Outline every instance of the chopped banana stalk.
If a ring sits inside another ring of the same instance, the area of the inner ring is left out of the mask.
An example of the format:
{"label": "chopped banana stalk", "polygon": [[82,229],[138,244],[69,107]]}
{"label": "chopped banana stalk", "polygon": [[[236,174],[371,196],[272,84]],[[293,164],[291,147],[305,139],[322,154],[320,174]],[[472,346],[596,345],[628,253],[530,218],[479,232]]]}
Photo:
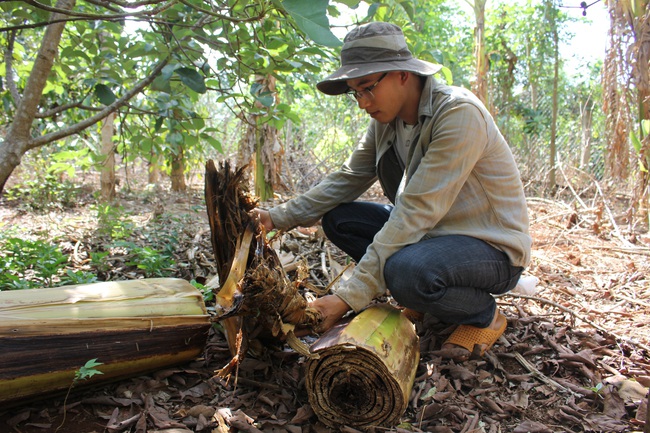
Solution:
{"label": "chopped banana stalk", "polygon": [[378,305],[366,309],[348,322],[340,323],[320,337],[311,347],[311,352],[320,356],[308,360],[306,367],[306,385],[311,405],[315,413],[322,422],[331,427],[336,428],[346,425],[356,427],[382,426],[391,427],[398,423],[407,407],[419,360],[419,340],[413,324],[398,310],[387,305]]}
{"label": "chopped banana stalk", "polygon": [[[206,205],[219,277],[223,283],[215,298],[216,302],[217,320],[240,316],[245,318],[240,321],[223,321],[232,355],[238,361],[242,359],[248,346],[247,335],[255,334],[265,339],[269,338],[282,341],[288,337],[283,327],[287,324],[308,327],[316,325],[320,320],[320,314],[309,306],[298,290],[298,286],[289,280],[274,249],[269,245],[264,228],[251,215],[258,202],[248,193],[244,167],[232,172],[228,163],[224,161],[219,170],[211,160],[206,163],[205,188]],[[237,364],[230,362],[219,374],[229,374]]]}
{"label": "chopped banana stalk", "polygon": [[243,300],[243,295],[240,288],[241,281],[244,276],[249,255],[249,252],[254,233],[250,226],[248,226],[241,237],[238,239],[231,268],[227,278],[222,287],[217,294],[215,306],[217,309],[217,318],[223,318],[233,314],[237,311]]}
{"label": "chopped banana stalk", "polygon": [[91,384],[117,378],[132,376],[192,360],[203,352],[211,324],[200,292],[187,281],[171,278],[158,278],[141,280],[108,282],[51,288],[0,292],[0,400],[5,406],[42,395],[68,389],[73,381],[76,371],[88,361],[96,358],[102,365],[98,368],[103,374],[93,376],[82,384]]}

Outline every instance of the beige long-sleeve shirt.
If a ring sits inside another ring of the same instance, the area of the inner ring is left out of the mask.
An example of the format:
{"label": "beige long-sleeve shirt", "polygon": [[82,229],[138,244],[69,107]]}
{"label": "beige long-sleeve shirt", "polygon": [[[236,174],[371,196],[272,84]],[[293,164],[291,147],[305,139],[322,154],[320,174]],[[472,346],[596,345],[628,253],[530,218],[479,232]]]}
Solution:
{"label": "beige long-sleeve shirt", "polygon": [[393,148],[396,138],[394,124],[383,124],[372,120],[364,137],[340,170],[328,176],[319,184],[304,194],[269,211],[276,227],[284,229],[311,224],[339,204],[353,201],[369,188],[378,178],[387,196],[395,205],[388,221],[375,237],[349,280],[335,293],[356,311],[363,309],[374,298],[385,293],[384,265],[389,257],[402,248],[427,238],[456,234],[471,236],[485,241],[507,254],[512,265],[525,267],[530,261],[531,242],[526,204],[519,172],[509,147],[490,114],[479,100],[467,90],[444,85],[429,76],[423,90],[419,106],[420,137],[415,146],[411,146],[405,168],[400,165]]}

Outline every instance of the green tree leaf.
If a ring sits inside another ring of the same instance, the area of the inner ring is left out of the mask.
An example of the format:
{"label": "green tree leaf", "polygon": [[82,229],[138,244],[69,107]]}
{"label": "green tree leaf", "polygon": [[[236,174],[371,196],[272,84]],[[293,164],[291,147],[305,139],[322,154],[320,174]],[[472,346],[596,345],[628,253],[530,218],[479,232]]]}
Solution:
{"label": "green tree leaf", "polygon": [[281,4],[292,17],[295,21],[299,29],[315,42],[319,44],[331,47],[336,47],[342,45],[342,42],[331,32],[326,12],[329,0],[284,0]]}
{"label": "green tree leaf", "polygon": [[222,144],[219,140],[206,133],[202,133],[201,132],[200,137],[204,140],[211,146],[220,153],[224,153],[223,149]]}
{"label": "green tree leaf", "polygon": [[109,105],[113,103],[117,98],[116,96],[109,87],[103,84],[97,84],[94,91],[95,95],[103,105]]}
{"label": "green tree leaf", "polygon": [[156,78],[150,86],[151,90],[159,91],[167,93],[171,93],[171,85],[168,77],[165,77],[165,76],[161,74],[160,76],[156,77]]}
{"label": "green tree leaf", "polygon": [[204,77],[194,69],[184,67],[174,70],[178,75],[183,83],[188,87],[198,93],[205,93],[207,90],[205,83]]}
{"label": "green tree leaf", "polygon": [[167,136],[165,141],[170,144],[179,146],[183,144],[184,138],[182,133],[178,131],[171,131]]}

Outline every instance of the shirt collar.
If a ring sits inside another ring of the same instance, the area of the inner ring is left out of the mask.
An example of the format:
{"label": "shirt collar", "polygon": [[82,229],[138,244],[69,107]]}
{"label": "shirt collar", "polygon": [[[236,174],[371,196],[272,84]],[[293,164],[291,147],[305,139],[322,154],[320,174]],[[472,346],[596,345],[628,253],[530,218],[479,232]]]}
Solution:
{"label": "shirt collar", "polygon": [[423,123],[424,117],[433,117],[433,99],[432,95],[441,84],[432,76],[427,76],[425,82],[421,95],[418,110],[418,112],[420,123]]}

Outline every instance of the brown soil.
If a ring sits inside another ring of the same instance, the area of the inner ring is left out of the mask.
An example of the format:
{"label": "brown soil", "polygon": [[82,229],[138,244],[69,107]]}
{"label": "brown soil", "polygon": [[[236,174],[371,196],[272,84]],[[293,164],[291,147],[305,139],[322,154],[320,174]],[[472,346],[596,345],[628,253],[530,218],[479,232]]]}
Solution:
{"label": "brown soil", "polygon": [[[643,432],[650,381],[650,242],[645,229],[639,231],[617,214],[615,205],[578,206],[571,197],[564,201],[530,198],[529,206],[534,243],[533,260],[526,274],[539,278],[538,292],[532,296],[509,294],[497,299],[510,324],[504,335],[483,359],[456,362],[441,358],[439,348],[452,329],[428,316],[418,326],[421,341],[421,361],[409,406],[399,426],[391,431],[468,432]],[[304,387],[304,358],[287,348],[268,349],[260,346],[242,362],[237,377],[227,381],[215,377],[215,372],[229,361],[227,345],[216,326],[201,358],[191,363],[92,388],[73,390],[64,409],[62,395],[0,409],[0,431],[27,433],[155,432],[328,432],[312,413]],[[135,229],[130,240],[142,245],[171,243],[176,264],[171,275],[203,281],[216,274],[201,191],[181,195],[159,192],[146,197],[121,195],[120,203]],[[0,202],[0,230],[34,238],[46,236],[70,254],[69,268],[97,271],[102,279],[142,278],[142,270],[127,265],[120,250],[102,235],[95,213],[87,207],[50,211],[44,214],[22,212],[13,203]],[[279,246],[282,259],[308,259],[311,281],[317,287],[324,287],[346,259],[315,230],[297,230],[284,235]],[[108,269],[93,270],[88,259],[90,251],[108,251]],[[353,432],[354,428],[342,427],[340,431]],[[323,270],[322,252],[327,259]]]}

